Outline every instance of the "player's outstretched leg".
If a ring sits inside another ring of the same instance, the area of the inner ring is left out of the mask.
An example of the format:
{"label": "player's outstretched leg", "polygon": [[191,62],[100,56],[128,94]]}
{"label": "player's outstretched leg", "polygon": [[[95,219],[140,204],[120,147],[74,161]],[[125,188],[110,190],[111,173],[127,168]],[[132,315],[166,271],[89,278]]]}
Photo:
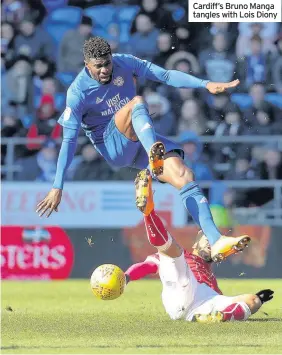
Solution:
{"label": "player's outstretched leg", "polygon": [[247,320],[251,315],[256,313],[261,307],[264,303],[270,301],[273,297],[274,291],[269,289],[265,289],[255,294],[245,294],[230,298],[230,304],[222,309],[220,304],[215,307],[216,309],[208,314],[195,314],[192,320],[202,323],[212,323],[230,321],[240,321]]}
{"label": "player's outstretched leg", "polygon": [[163,175],[159,176],[159,180],[169,183],[178,189],[184,205],[190,213],[193,219],[206,235],[211,246],[211,256],[213,261],[218,262],[222,261],[230,255],[234,254],[243,249],[249,244],[250,240],[249,236],[245,235],[235,238],[221,235],[214,222],[209,206],[208,202],[201,189],[195,181],[195,178],[193,173],[184,163],[178,153],[170,152],[165,155],[164,166],[164,171]]}

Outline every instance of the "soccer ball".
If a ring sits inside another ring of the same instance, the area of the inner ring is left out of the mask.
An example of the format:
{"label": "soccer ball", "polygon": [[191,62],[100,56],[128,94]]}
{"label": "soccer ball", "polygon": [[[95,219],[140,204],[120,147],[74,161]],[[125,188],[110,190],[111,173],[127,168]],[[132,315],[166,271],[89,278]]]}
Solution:
{"label": "soccer ball", "polygon": [[119,297],[123,293],[126,284],[126,280],[124,272],[116,265],[108,264],[103,264],[95,269],[92,274],[90,282],[92,291],[96,297],[102,300],[113,300]]}

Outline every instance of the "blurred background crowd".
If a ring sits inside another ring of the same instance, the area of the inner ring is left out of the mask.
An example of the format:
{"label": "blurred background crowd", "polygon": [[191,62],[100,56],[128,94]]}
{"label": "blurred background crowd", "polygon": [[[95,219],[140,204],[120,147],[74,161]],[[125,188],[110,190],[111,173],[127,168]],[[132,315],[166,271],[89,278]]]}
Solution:
{"label": "blurred background crowd", "polygon": [[[15,160],[20,168],[14,175],[14,180],[53,182],[60,144],[56,141],[61,137],[61,128],[56,121],[65,108],[66,90],[79,71],[84,67],[82,49],[84,41],[92,35],[100,35],[109,41],[113,52],[129,53],[168,69],[174,69],[213,81],[230,81],[239,77],[241,82],[240,87],[234,91],[214,96],[209,95],[205,90],[177,89],[152,82],[138,80],[138,92],[146,98],[158,133],[168,136],[174,136],[182,145],[185,151],[187,164],[194,170],[197,180],[227,180],[282,179],[282,146],[272,141],[271,136],[282,135],[282,26],[278,23],[187,23],[187,0],[144,0],[140,1],[70,0],[2,0],[1,45],[2,110],[1,131],[2,137],[20,137],[43,138],[43,144],[32,143],[15,146]],[[137,173],[131,169],[112,170],[99,156],[81,132],[81,141],[74,160],[68,172],[67,180],[132,180]],[[225,199],[239,206],[253,206],[262,204],[271,199],[271,191],[263,194],[251,193],[225,194]],[[232,143],[232,137],[241,135],[258,136],[269,136],[269,143],[253,145]],[[199,136],[230,136],[230,143],[203,144]],[[6,165],[6,146],[2,145],[1,164]]]}

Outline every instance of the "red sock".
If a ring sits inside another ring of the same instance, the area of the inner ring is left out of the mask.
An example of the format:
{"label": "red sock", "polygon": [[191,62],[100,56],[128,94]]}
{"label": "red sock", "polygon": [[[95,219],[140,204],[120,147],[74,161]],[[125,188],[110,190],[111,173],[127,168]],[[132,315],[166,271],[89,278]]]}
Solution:
{"label": "red sock", "polygon": [[155,246],[158,250],[163,251],[167,250],[171,244],[172,240],[171,236],[169,234],[165,228],[161,220],[155,212],[154,209],[148,216],[144,216],[144,220],[146,228],[148,238],[151,245]]}
{"label": "red sock", "polygon": [[224,315],[223,321],[232,321],[236,320],[238,321],[242,320],[246,320],[251,314],[250,310],[246,303],[242,302],[237,302],[239,303],[234,303],[225,308],[222,312]]}
{"label": "red sock", "polygon": [[128,268],[126,272],[125,273],[129,278],[130,281],[132,281],[140,279],[145,277],[150,274],[156,274],[158,270],[158,265],[155,263],[151,261],[145,261],[143,262],[134,264]]}

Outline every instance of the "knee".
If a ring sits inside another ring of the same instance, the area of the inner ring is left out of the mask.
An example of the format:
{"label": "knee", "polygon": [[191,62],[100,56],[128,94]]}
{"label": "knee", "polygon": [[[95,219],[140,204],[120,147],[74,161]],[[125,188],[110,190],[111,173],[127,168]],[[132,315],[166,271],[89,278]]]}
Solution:
{"label": "knee", "polygon": [[134,105],[142,103],[144,103],[144,100],[142,96],[137,96],[139,95],[135,96],[132,100],[132,105],[134,108]]}

